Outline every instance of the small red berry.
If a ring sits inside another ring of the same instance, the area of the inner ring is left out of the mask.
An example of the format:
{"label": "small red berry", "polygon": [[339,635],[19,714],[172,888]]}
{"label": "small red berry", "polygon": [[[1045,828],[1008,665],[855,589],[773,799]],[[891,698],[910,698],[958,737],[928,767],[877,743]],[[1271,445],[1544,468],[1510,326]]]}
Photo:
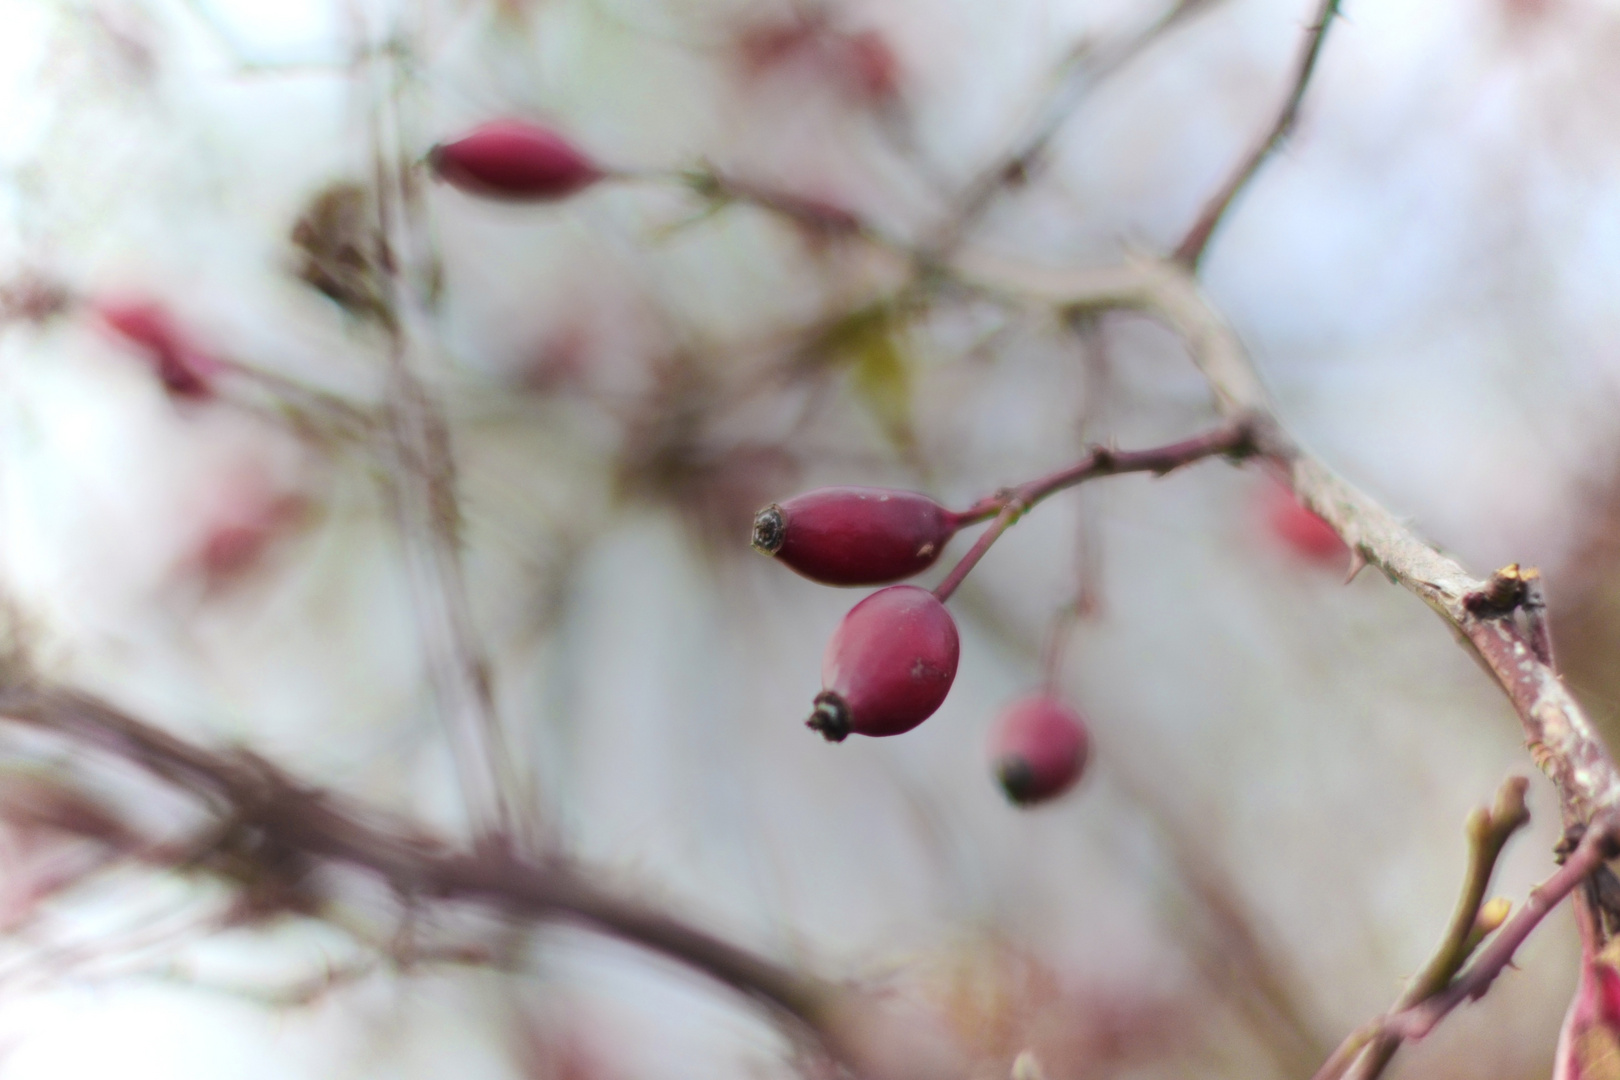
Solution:
{"label": "small red berry", "polygon": [[835,487],[818,489],[761,510],[754,519],[752,547],[777,559],[804,576],[824,584],[844,586],[885,584],[912,576],[930,567],[959,527],[958,517],[930,498],[917,493],[879,488]]}
{"label": "small red berry", "polygon": [[1291,490],[1281,483],[1271,483],[1263,497],[1262,508],[1267,525],[1272,533],[1297,555],[1309,561],[1326,564],[1342,562],[1348,556],[1348,549],[1330,524],[1300,503]]}
{"label": "small red berry", "polygon": [[570,143],[551,129],[523,121],[501,120],[485,124],[457,140],[433,146],[428,155],[428,163],[435,173],[453,186],[468,193],[491,198],[524,201],[545,201],[563,199],[602,179],[604,172]]}
{"label": "small red berry", "polygon": [[1031,805],[1054,798],[1069,789],[1079,779],[1088,758],[1089,738],[1084,721],[1074,709],[1048,694],[1036,694],[1016,701],[1003,710],[990,731],[989,750],[995,774],[1008,799],[1019,805]]}
{"label": "small red berry", "polygon": [[212,378],[222,369],[219,361],[194,345],[163,306],[151,301],[108,301],[95,305],[96,314],[107,328],[145,353],[168,393],[177,398],[200,399],[213,396]]}
{"label": "small red berry", "polygon": [[881,590],[861,601],[848,613],[830,641],[823,660],[823,690],[815,700],[814,712],[806,724],[833,742],[841,741],[853,732],[870,736],[897,735],[916,727],[936,711],[950,691],[959,659],[959,640],[955,623],[943,604],[930,591],[902,584]]}

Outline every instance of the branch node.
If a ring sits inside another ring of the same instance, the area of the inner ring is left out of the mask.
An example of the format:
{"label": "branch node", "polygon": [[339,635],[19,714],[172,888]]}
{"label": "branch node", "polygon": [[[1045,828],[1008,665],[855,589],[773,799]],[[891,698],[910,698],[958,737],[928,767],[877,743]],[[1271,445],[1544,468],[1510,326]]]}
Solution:
{"label": "branch node", "polygon": [[1515,562],[1496,571],[1483,586],[1467,593],[1463,598],[1464,607],[1473,615],[1483,618],[1494,618],[1509,615],[1525,603],[1529,584],[1539,577],[1539,571],[1533,568],[1523,569]]}

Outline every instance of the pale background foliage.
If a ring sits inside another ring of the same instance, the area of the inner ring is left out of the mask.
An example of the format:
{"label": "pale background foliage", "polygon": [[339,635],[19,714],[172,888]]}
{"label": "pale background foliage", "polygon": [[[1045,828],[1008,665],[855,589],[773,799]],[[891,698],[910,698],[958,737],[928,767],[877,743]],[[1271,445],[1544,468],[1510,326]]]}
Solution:
{"label": "pale background foliage", "polygon": [[[607,184],[556,207],[489,206],[437,187],[428,199],[445,277],[439,388],[456,423],[473,593],[535,813],[582,853],[733,938],[828,973],[882,979],[951,1009],[963,1036],[997,1052],[1033,1042],[1058,1076],[1290,1075],[1391,999],[1439,934],[1461,875],[1463,815],[1527,762],[1511,710],[1422,606],[1369,573],[1351,585],[1292,560],[1259,522],[1257,477],[1207,464],[1161,482],[1115,479],[1042,507],[998,546],[959,597],[963,668],[941,713],[908,737],[826,746],[802,729],[825,638],[855,597],[803,582],[744,548],[754,506],[824,482],[922,486],[955,504],[1065,462],[1087,437],[1145,446],[1208,423],[1204,386],[1166,333],[1123,317],[1103,330],[1113,380],[1087,383],[1076,337],[1058,327],[1017,325],[976,353],[993,313],[944,309],[907,337],[915,453],[899,455],[841,373],[764,398],[691,438],[681,422],[754,376],[795,328],[878,295],[892,272],[856,247],[820,248],[761,211],[737,206],[674,230],[700,207],[668,181]],[[901,233],[935,220],[948,192],[999,151],[1076,40],[1121,34],[1157,9],[1147,2],[875,0],[838,9],[842,26],[880,31],[899,56],[899,102],[877,109],[812,62],[745,79],[733,47],[740,26],[787,11],[765,3],[633,0],[418,4],[1,1],[0,248],[10,275],[40,270],[84,293],[158,296],[219,353],[365,404],[379,395],[380,352],[289,272],[288,228],[319,186],[369,169],[368,83],[345,66],[358,40],[397,24],[410,62],[403,118],[414,150],[496,114],[543,118],[615,167],[667,171],[708,159],[731,174],[849,206]],[[1610,619],[1592,611],[1616,447],[1620,152],[1613,112],[1620,5],[1592,0],[1349,0],[1311,91],[1303,130],[1247,193],[1210,251],[1205,281],[1252,349],[1302,439],[1480,571],[1517,559],[1553,573],[1552,606],[1580,612],[1577,677],[1608,716]],[[50,668],[187,734],[248,743],[312,778],[460,829],[458,802],[425,678],[394,530],[363,451],[315,444],[265,413],[226,403],[178,409],[125,348],[73,315],[0,337],[0,566]],[[457,970],[375,975],[287,1009],[235,993],[298,983],[360,954],[340,931],[299,925],[206,931],[227,900],[218,887],[127,872],[53,906],[0,965],[0,1077],[743,1076],[783,1074],[780,1039],[739,1004],[629,949],[566,931],[535,934],[523,976]],[[1274,108],[1307,6],[1297,0],[1232,0],[1179,28],[1086,99],[1058,140],[1051,168],[996,206],[971,243],[1031,260],[1080,265],[1173,241]],[[1008,809],[986,777],[982,730],[999,704],[1032,684],[1050,611],[1074,591],[1079,513],[1100,560],[1101,610],[1072,637],[1064,686],[1094,723],[1096,765],[1075,796],[1033,814]],[[1396,1065],[1396,1076],[1544,1077],[1575,967],[1567,915],[1532,941],[1515,973]],[[1240,952],[1188,875],[1240,912],[1274,958],[1297,1020],[1246,1021]],[[1516,899],[1549,869],[1556,808],[1538,784],[1535,827],[1510,850],[1497,890]],[[199,560],[218,528],[276,520],[247,564],[210,578]]]}

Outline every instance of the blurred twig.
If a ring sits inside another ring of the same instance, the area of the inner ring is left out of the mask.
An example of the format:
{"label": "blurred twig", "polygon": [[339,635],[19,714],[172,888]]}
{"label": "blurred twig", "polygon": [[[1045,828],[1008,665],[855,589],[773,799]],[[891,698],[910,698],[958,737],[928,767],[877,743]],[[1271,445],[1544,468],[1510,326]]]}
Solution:
{"label": "blurred twig", "polygon": [[1315,19],[1308,28],[1289,91],[1279,112],[1266,136],[1251,150],[1222,187],[1205,205],[1197,221],[1174,251],[1174,258],[1195,271],[1213,234],[1234,201],[1284,140],[1289,137],[1297,124],[1301,105],[1331,25],[1338,14],[1340,0],[1322,0]]}
{"label": "blurred twig", "polygon": [[372,152],[378,228],[373,287],[379,304],[373,314],[388,336],[387,418],[393,469],[392,493],[399,519],[434,690],[446,724],[473,835],[503,845],[515,839],[514,795],[516,784],[494,697],[492,668],[472,616],[460,551],[460,510],[454,458],[444,411],[416,369],[427,335],[414,291],[417,286],[413,222],[416,206],[400,131],[399,84],[392,47],[381,41],[374,47],[370,66]]}
{"label": "blurred twig", "polygon": [[[599,872],[558,854],[535,859],[503,847],[460,847],[446,842],[423,827],[306,784],[251,752],[219,752],[185,741],[86,694],[20,680],[0,687],[0,716],[58,734],[83,748],[125,760],[211,809],[221,823],[210,850],[244,835],[261,858],[263,871],[292,875],[286,894],[309,897],[319,886],[311,873],[317,863],[342,864],[374,875],[401,897],[414,902],[470,902],[488,905],[515,919],[527,921],[577,921],[679,961],[763,1005],[794,1030],[805,1032],[855,1075],[875,1080],[950,1080],[961,1075],[959,1063],[935,1038],[896,1018],[867,995],[785,967],[679,919],[633,895],[603,887]],[[200,852],[197,864],[207,866],[209,851]]]}
{"label": "blurred twig", "polygon": [[1022,132],[966,185],[931,238],[921,246],[921,257],[926,264],[947,258],[1002,192],[1027,180],[1081,102],[1092,89],[1131,62],[1166,33],[1188,17],[1218,5],[1224,0],[1175,0],[1162,13],[1133,34],[1109,47],[1098,48],[1085,41],[1071,51],[1051,78],[1051,87]]}

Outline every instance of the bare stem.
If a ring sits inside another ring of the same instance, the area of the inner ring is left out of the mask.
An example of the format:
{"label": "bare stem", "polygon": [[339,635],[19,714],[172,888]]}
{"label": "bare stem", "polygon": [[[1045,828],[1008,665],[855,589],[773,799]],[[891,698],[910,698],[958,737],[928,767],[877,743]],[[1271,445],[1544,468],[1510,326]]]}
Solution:
{"label": "bare stem", "polygon": [[1482,997],[1502,971],[1509,967],[1516,951],[1542,921],[1568,895],[1587,880],[1614,853],[1620,820],[1611,815],[1592,823],[1558,872],[1532,890],[1525,904],[1509,919],[1463,974],[1450,983],[1444,991],[1390,1017],[1383,1026],[1385,1032],[1399,1039],[1421,1039],[1461,1003]]}
{"label": "bare stem", "polygon": [[1161,476],[1180,467],[1217,455],[1239,460],[1258,449],[1252,422],[1240,418],[1206,433],[1176,443],[1139,451],[1123,451],[1097,446],[1071,466],[981,500],[956,516],[959,525],[968,525],[993,517],[993,522],[934,591],[937,598],[945,602],[994,543],[1020,516],[1050,495],[1098,477],[1145,471]]}
{"label": "bare stem", "polygon": [[1197,221],[1174,251],[1174,259],[1195,271],[1210,240],[1232,204],[1283,141],[1287,139],[1296,126],[1302,102],[1318,61],[1330,26],[1338,12],[1341,0],[1322,0],[1315,19],[1307,29],[1304,43],[1297,60],[1291,86],[1280,110],[1266,136],[1250,151],[1221,188],[1205,205]]}
{"label": "bare stem", "polygon": [[383,298],[382,322],[389,339],[386,411],[391,461],[391,488],[435,698],[445,725],[473,835],[504,844],[513,839],[515,819],[512,803],[515,780],[493,695],[491,667],[473,620],[460,555],[460,514],[455,463],[444,412],[415,368],[428,337],[410,280],[414,259],[411,198],[404,172],[407,158],[401,146],[397,62],[382,43],[375,45],[369,71],[372,77],[374,182],[379,224],[378,290]]}
{"label": "bare stem", "polygon": [[[1531,820],[1524,800],[1528,782],[1524,777],[1510,777],[1502,786],[1492,807],[1479,807],[1469,817],[1465,829],[1470,851],[1462,890],[1443,939],[1424,968],[1414,976],[1391,1012],[1399,1012],[1426,1000],[1445,989],[1476,948],[1484,931],[1494,928],[1481,923],[1481,910],[1499,857],[1508,840]],[[1378,1020],[1352,1032],[1316,1074],[1314,1080],[1335,1080],[1354,1064],[1358,1080],[1369,1080],[1380,1075],[1399,1047],[1400,1039],[1384,1031]]]}

